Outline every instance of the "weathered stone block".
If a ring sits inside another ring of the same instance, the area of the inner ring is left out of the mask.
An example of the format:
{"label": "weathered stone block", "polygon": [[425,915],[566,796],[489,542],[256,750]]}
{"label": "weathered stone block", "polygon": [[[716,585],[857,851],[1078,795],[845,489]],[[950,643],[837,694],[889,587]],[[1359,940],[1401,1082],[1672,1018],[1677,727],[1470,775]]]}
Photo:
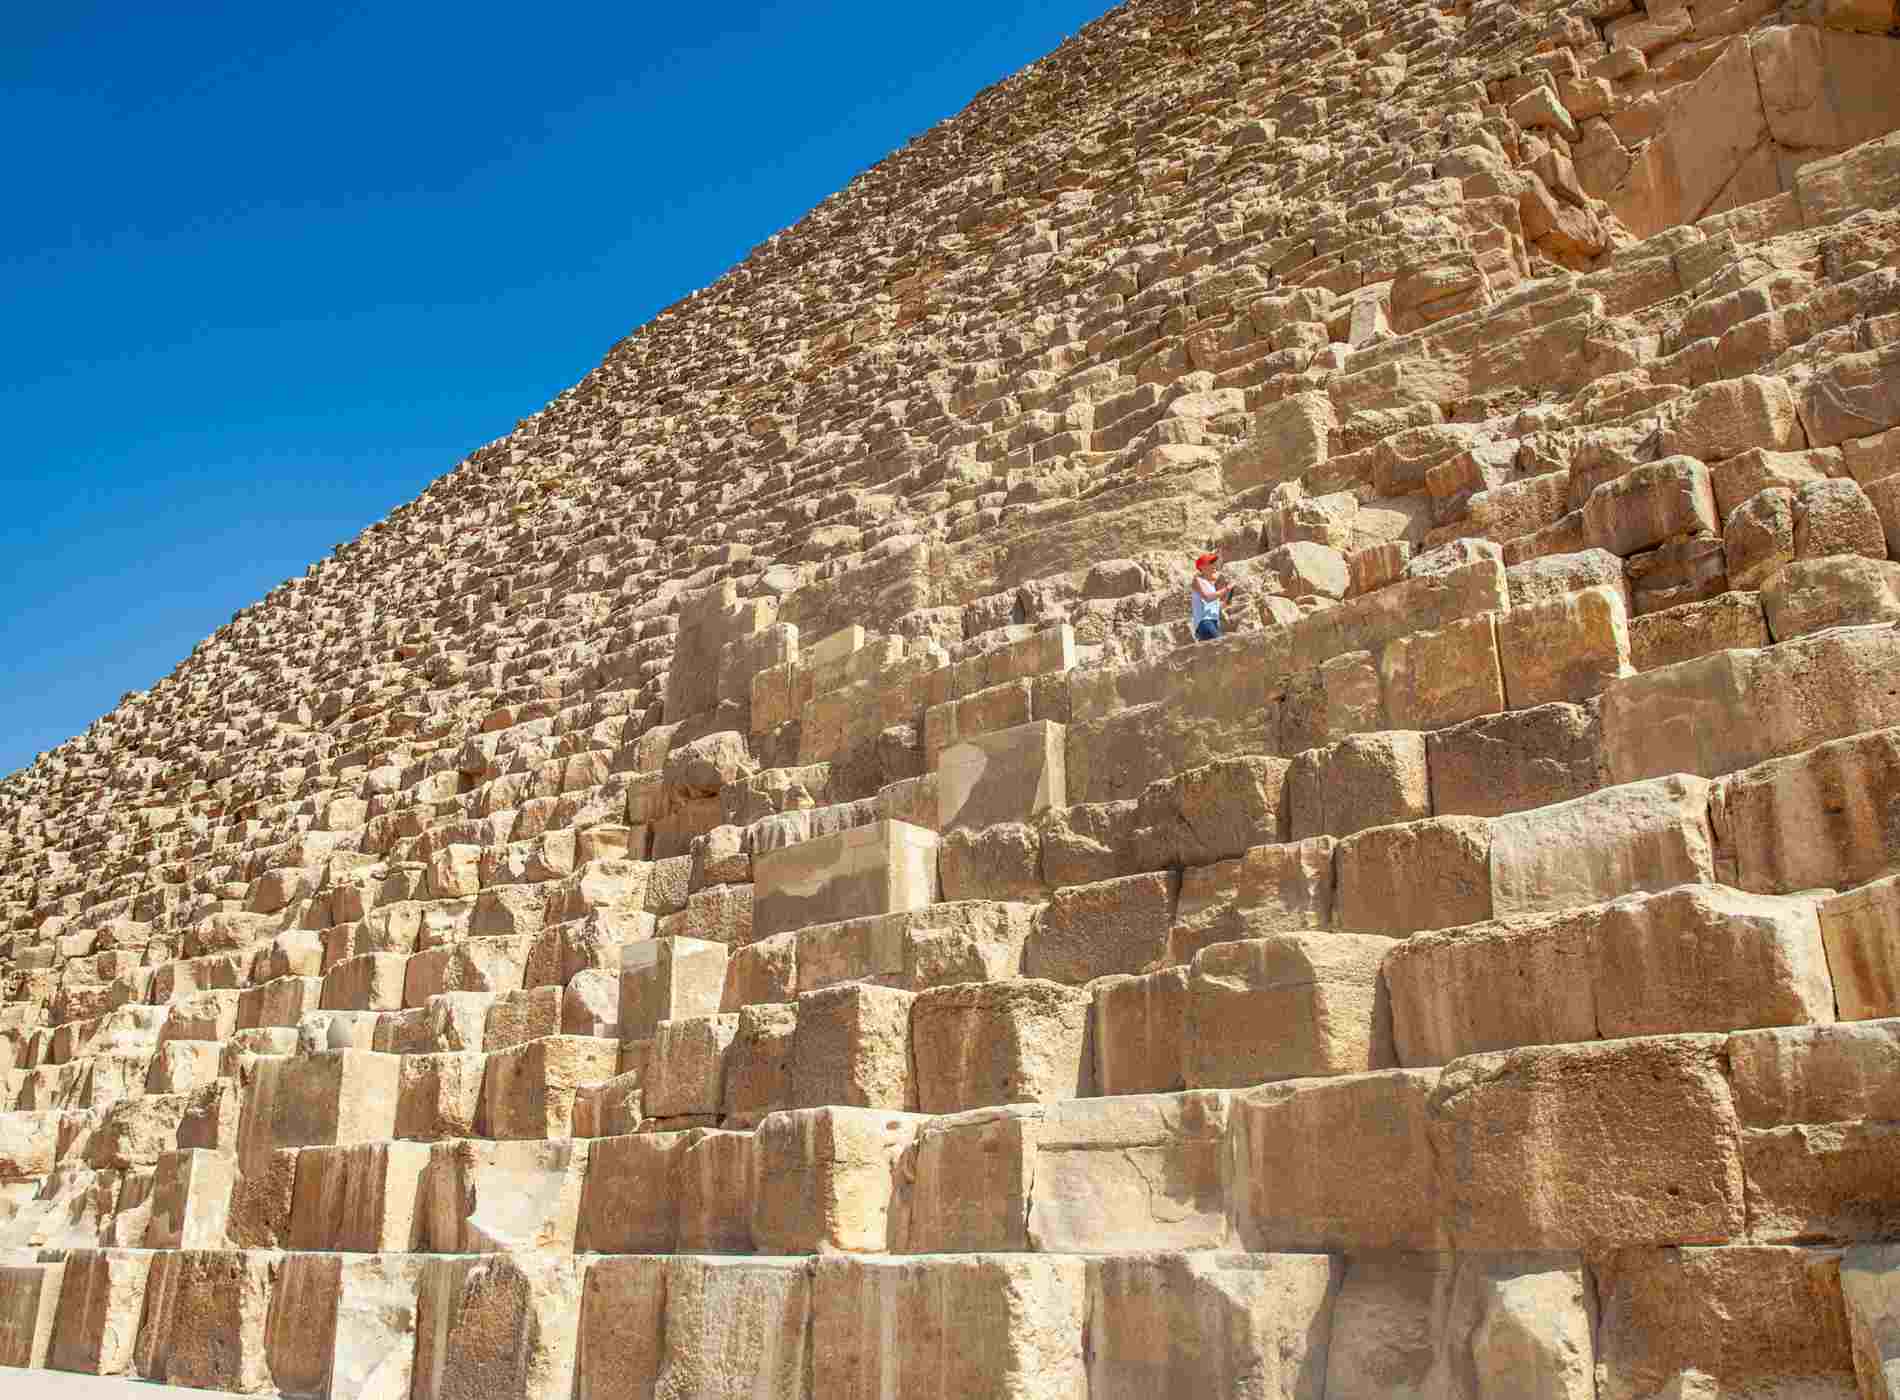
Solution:
{"label": "weathered stone block", "polygon": [[1189,976],[1181,1042],[1184,1080],[1189,1088],[1236,1088],[1274,1080],[1366,1072],[1395,1066],[1390,1010],[1380,970],[1391,941],[1377,936],[1327,933],[1287,933],[1204,948],[1196,955]]}
{"label": "weathered stone block", "polygon": [[1085,990],[1035,978],[1011,981],[952,985],[921,992],[911,1007],[912,1051],[922,1112],[936,1114],[1013,1102],[1047,1102],[1081,1097],[1090,1092],[1089,995]]}
{"label": "weathered stone block", "polygon": [[809,925],[921,907],[938,899],[937,834],[900,822],[882,821],[754,856],[754,931],[760,937]]}

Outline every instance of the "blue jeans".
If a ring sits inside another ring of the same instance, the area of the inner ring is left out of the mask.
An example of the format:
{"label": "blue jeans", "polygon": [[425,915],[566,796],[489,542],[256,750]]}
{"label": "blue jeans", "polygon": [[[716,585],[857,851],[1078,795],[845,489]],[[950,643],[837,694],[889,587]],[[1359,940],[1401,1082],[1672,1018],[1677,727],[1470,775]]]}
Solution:
{"label": "blue jeans", "polygon": [[1217,639],[1221,634],[1221,624],[1218,617],[1207,617],[1195,629],[1195,640],[1202,641]]}

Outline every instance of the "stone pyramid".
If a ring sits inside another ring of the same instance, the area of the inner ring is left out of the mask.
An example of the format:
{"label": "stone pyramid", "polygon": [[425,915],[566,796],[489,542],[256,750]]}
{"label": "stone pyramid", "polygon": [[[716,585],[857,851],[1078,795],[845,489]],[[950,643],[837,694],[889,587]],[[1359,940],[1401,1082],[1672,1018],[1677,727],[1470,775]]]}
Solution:
{"label": "stone pyramid", "polygon": [[[0,786],[0,1363],[326,1400],[1169,1400],[1173,1397],[1815,1397],[1900,1394],[1900,1043],[1900,132],[1900,48],[1892,0],[1348,3],[1134,0],[890,158],[620,345],[583,382],[204,642],[170,675]],[[1192,561],[1214,547],[1233,593],[1217,640],[1189,632]]]}

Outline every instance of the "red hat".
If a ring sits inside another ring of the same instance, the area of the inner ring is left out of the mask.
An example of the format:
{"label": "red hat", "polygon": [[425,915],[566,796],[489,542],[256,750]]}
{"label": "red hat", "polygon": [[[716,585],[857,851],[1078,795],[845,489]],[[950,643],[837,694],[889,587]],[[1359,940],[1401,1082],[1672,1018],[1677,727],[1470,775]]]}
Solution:
{"label": "red hat", "polygon": [[1195,565],[1197,569],[1219,561],[1220,554],[1216,551],[1202,554],[1196,558]]}

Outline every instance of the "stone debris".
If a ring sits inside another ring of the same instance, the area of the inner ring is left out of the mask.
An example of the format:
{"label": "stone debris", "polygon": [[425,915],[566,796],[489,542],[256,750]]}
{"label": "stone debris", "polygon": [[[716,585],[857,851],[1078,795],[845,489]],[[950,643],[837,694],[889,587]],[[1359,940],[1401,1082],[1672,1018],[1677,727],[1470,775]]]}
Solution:
{"label": "stone debris", "polygon": [[[620,1400],[624,1397],[1596,1397],[1900,1394],[1900,401],[1900,28],[1889,0],[1718,4],[1131,0],[892,156],[616,346],[585,380],[204,641],[170,674],[0,785],[0,1363],[325,1400]],[[1236,585],[1220,640],[1191,641],[1186,584],[1204,549]]]}

